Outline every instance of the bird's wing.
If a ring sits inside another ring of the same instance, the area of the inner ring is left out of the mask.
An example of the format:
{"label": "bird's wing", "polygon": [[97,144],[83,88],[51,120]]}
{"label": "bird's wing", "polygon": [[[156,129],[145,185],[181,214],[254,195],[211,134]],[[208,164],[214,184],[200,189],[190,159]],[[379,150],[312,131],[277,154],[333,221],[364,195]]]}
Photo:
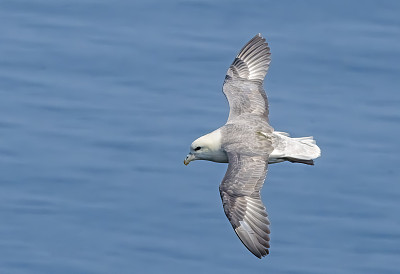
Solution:
{"label": "bird's wing", "polygon": [[261,201],[260,192],[264,182],[267,170],[268,160],[268,154],[261,154],[255,155],[243,154],[227,151],[229,162],[227,171],[220,186],[220,193],[225,213],[237,235],[250,252],[259,258],[269,254],[269,245],[270,236],[269,221],[265,206]]}
{"label": "bird's wing", "polygon": [[230,111],[228,121],[242,114],[249,113],[265,116],[268,120],[268,100],[262,85],[263,81],[268,70],[271,59],[270,58],[270,49],[262,36],[258,34],[243,47],[229,68],[226,75],[223,87],[223,91],[229,103]]}

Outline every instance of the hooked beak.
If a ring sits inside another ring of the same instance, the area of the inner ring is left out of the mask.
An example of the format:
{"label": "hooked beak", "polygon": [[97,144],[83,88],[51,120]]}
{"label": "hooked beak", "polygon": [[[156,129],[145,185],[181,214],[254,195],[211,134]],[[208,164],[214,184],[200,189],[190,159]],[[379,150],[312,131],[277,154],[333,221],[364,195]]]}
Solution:
{"label": "hooked beak", "polygon": [[186,157],[184,161],[184,164],[187,165],[192,161],[195,159],[195,155],[191,153],[189,153]]}

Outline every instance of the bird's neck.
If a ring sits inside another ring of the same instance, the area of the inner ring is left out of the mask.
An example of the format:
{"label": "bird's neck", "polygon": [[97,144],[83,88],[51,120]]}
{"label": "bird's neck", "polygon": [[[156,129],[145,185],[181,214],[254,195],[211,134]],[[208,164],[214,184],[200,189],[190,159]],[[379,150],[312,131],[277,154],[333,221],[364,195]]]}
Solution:
{"label": "bird's neck", "polygon": [[220,129],[218,129],[216,130],[203,136],[203,139],[207,142],[208,146],[211,151],[217,151],[221,150],[221,140],[222,138]]}
{"label": "bird's neck", "polygon": [[222,142],[222,138],[220,129],[218,129],[208,134],[203,136],[204,140],[206,140],[209,149],[208,156],[208,160],[216,162],[227,163],[228,159],[226,153],[222,148],[221,146]]}

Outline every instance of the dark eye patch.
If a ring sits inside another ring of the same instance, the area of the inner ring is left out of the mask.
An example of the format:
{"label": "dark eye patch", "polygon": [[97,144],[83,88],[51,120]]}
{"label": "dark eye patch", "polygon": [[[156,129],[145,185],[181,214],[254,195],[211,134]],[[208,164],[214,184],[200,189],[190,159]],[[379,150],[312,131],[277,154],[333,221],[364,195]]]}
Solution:
{"label": "dark eye patch", "polygon": [[197,147],[193,150],[197,151],[201,149],[201,147]]}

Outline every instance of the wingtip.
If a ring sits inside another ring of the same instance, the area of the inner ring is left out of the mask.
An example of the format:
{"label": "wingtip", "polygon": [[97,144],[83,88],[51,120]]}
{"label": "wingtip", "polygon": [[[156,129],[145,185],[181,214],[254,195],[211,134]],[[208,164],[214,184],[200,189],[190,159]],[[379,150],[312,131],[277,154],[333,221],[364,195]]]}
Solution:
{"label": "wingtip", "polygon": [[265,252],[265,254],[258,255],[250,251],[253,255],[254,255],[259,259],[261,259],[267,256],[268,254],[269,256],[269,249],[266,249]]}
{"label": "wingtip", "polygon": [[240,240],[249,251],[255,256],[260,259],[261,259],[269,254],[269,244],[268,242],[268,247],[260,243],[257,239],[257,237],[252,229],[244,222],[240,222],[241,224],[240,226],[235,229],[234,230],[236,234]]}
{"label": "wingtip", "polygon": [[245,45],[240,51],[237,55],[235,59],[232,64],[228,70],[227,74],[231,77],[234,75],[244,79],[251,80],[255,81],[262,84],[268,70],[271,59],[270,56],[270,49],[266,40],[260,32],[249,41]]}

